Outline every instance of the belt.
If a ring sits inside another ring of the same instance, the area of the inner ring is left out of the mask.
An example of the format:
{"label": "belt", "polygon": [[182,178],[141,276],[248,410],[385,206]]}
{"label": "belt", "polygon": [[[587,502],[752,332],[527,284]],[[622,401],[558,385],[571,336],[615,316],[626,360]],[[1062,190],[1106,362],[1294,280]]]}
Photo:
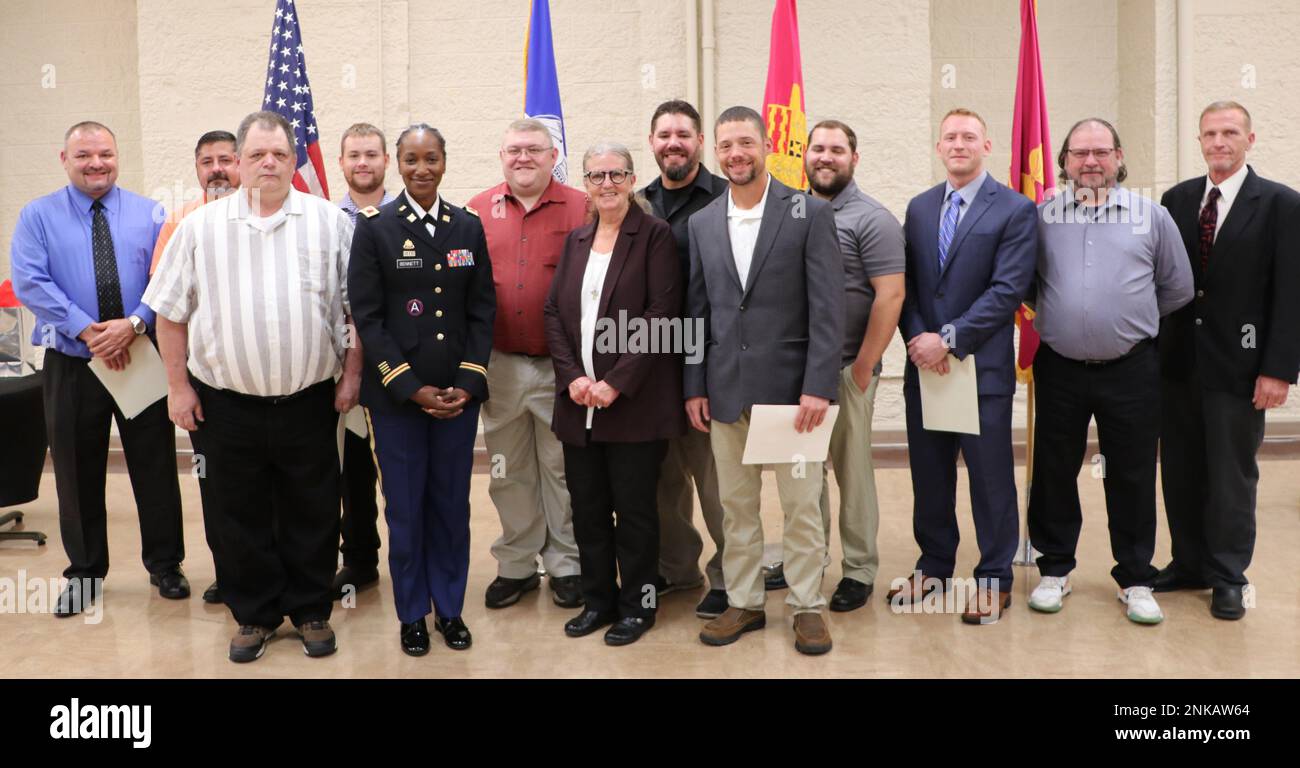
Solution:
{"label": "belt", "polygon": [[1105,360],[1078,360],[1071,358],[1063,358],[1088,367],[1104,367],[1122,362],[1140,353],[1155,343],[1152,338],[1146,338],[1136,344],[1126,353],[1118,357]]}
{"label": "belt", "polygon": [[282,405],[303,398],[334,384],[333,379],[327,379],[288,395],[272,396],[261,396],[248,394],[226,389],[212,387],[197,379],[192,377],[192,381],[200,388],[219,393],[240,400],[265,405]]}

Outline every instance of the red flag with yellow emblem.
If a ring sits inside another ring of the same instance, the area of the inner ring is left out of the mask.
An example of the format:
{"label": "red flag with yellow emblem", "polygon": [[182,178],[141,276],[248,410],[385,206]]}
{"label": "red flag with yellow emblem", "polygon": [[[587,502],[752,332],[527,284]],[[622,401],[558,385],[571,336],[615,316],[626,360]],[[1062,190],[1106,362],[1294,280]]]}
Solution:
{"label": "red flag with yellow emblem", "polygon": [[[1036,22],[1036,0],[1021,0],[1021,40],[1013,122],[1011,164],[1009,185],[1037,204],[1051,196],[1055,188]],[[1034,310],[1022,305],[1015,316],[1020,332],[1020,345],[1017,360],[1017,378],[1022,381],[1031,381],[1032,375],[1031,366],[1039,345],[1039,337],[1033,325]]]}
{"label": "red flag with yellow emblem", "polygon": [[803,94],[803,87],[796,4],[795,0],[777,0],[772,17],[769,63],[762,113],[773,148],[766,161],[767,169],[773,177],[793,188],[802,190],[807,187],[803,158],[808,133]]}

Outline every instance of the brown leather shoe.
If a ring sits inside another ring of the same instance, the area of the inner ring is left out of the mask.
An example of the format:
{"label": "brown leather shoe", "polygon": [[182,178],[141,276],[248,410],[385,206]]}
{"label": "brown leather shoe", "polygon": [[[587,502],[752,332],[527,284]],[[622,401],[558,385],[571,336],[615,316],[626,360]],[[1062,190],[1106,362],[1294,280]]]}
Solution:
{"label": "brown leather shoe", "polygon": [[963,622],[970,624],[991,624],[997,622],[1003,612],[1010,608],[1011,600],[1011,592],[996,590],[986,587],[981,587],[977,591],[972,602],[968,602],[966,611],[961,616]]}
{"label": "brown leather shoe", "polygon": [[887,593],[886,598],[889,604],[907,604],[919,602],[932,592],[942,594],[945,588],[946,580],[922,575],[918,581],[916,571],[912,575],[908,577],[905,585],[891,588]]}
{"label": "brown leather shoe", "polygon": [[765,628],[765,612],[728,607],[722,615],[706,624],[700,634],[700,640],[706,644],[716,646],[726,645],[735,642],[744,633]]}
{"label": "brown leather shoe", "polygon": [[821,614],[812,612],[797,613],[794,618],[795,647],[797,651],[809,655],[817,655],[829,652],[832,647],[831,637]]}

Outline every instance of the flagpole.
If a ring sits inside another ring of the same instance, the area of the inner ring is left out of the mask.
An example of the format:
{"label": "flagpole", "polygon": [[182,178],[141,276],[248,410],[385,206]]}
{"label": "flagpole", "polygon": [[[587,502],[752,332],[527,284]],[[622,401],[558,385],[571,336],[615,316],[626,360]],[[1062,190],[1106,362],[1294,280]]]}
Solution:
{"label": "flagpole", "polygon": [[1025,481],[1025,504],[1026,512],[1022,538],[1013,564],[1017,566],[1028,567],[1036,565],[1033,548],[1030,540],[1028,528],[1028,511],[1029,497],[1032,491],[1035,430],[1035,383],[1032,377],[1028,383],[1027,408]]}

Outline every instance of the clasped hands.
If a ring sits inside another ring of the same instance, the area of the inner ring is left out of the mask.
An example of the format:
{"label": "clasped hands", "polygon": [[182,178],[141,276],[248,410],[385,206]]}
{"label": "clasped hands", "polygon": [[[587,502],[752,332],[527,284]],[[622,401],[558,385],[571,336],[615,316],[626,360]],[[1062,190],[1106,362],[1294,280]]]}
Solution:
{"label": "clasped hands", "polygon": [[133,342],[136,334],[129,319],[121,318],[100,322],[94,322],[81,332],[78,337],[86,343],[93,356],[103,358],[105,363],[110,370],[121,371],[130,363],[129,347]]}
{"label": "clasped hands", "polygon": [[907,342],[908,355],[913,364],[921,369],[930,370],[940,375],[946,375],[949,371],[947,357],[949,353],[949,349],[939,334],[931,332],[925,332],[914,337]]}
{"label": "clasped hands", "polygon": [[619,391],[604,381],[594,382],[588,376],[582,376],[571,382],[568,389],[571,400],[578,405],[599,408],[608,408],[619,396]]}
{"label": "clasped hands", "polygon": [[426,385],[421,387],[411,398],[425,413],[435,418],[444,419],[450,419],[460,415],[470,397],[469,393],[464,389],[455,387],[441,388]]}

